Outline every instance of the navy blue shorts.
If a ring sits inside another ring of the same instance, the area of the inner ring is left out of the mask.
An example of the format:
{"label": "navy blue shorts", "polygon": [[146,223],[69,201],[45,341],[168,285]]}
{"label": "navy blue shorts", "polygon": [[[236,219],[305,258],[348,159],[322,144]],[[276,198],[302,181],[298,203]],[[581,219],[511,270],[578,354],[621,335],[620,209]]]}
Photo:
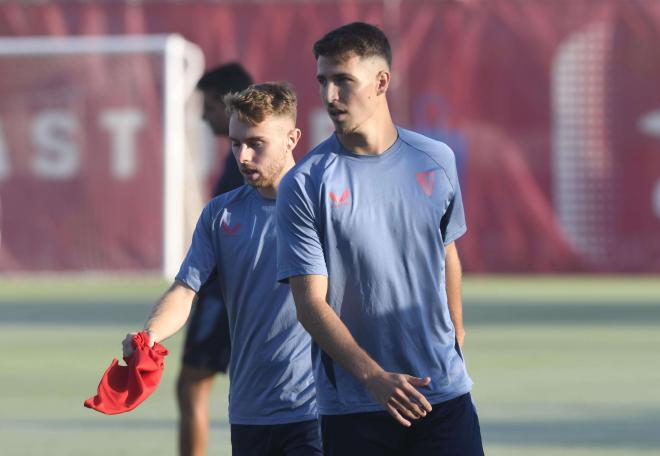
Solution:
{"label": "navy blue shorts", "polygon": [[317,420],[311,420],[302,422],[272,425],[231,425],[232,456],[323,456],[319,425]]}
{"label": "navy blue shorts", "polygon": [[215,278],[204,285],[203,289],[198,293],[198,299],[192,312],[188,326],[183,354],[183,363],[187,366],[203,369],[207,369],[217,372],[226,372],[229,364],[231,348],[228,320],[226,306],[222,303],[219,285]]}
{"label": "navy blue shorts", "polygon": [[432,404],[433,410],[426,417],[413,422],[411,427],[407,428],[398,423],[387,411],[341,415],[325,415],[321,417],[322,438],[325,455],[332,456],[432,456],[436,455],[449,456],[484,456],[478,417],[469,393],[440,404]]}

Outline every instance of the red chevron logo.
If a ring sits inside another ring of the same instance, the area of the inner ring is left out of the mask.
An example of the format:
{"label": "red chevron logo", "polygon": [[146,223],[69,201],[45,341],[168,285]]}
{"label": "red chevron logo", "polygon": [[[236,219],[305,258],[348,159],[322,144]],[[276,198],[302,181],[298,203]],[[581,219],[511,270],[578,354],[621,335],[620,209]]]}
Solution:
{"label": "red chevron logo", "polygon": [[346,204],[349,204],[350,193],[349,189],[345,189],[341,195],[337,196],[334,192],[330,191],[328,194],[333,203],[332,206],[335,207]]}
{"label": "red chevron logo", "polygon": [[341,196],[337,196],[334,192],[329,192],[329,195],[332,200],[336,203],[342,203],[346,201],[350,195],[349,190],[345,189]]}
{"label": "red chevron logo", "polygon": [[434,190],[436,174],[436,170],[429,170],[431,171],[418,172],[416,175],[417,183],[421,186],[423,191],[429,196],[432,196]]}
{"label": "red chevron logo", "polygon": [[233,228],[229,226],[225,221],[221,225],[222,230],[226,233],[230,235],[234,235],[240,228],[240,223],[237,223]]}

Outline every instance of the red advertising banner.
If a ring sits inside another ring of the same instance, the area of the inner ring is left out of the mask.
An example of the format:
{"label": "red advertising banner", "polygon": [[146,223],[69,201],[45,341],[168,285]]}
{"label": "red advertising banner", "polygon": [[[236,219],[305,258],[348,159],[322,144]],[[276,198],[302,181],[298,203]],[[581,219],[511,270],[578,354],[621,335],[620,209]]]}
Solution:
{"label": "red advertising banner", "polygon": [[[300,94],[299,123],[303,133],[299,156],[330,132],[318,94],[311,46],[325,31],[356,19],[383,26],[394,47],[394,64],[390,100],[396,123],[448,142],[456,152],[467,212],[468,232],[458,243],[466,272],[660,272],[660,90],[656,87],[660,77],[660,2],[619,0],[552,2],[541,0],[465,0],[455,1],[375,2],[216,2],[198,1],[5,3],[0,6],[0,31],[4,36],[178,33],[203,48],[208,66],[239,59],[257,80],[289,80]],[[17,196],[15,170],[11,181],[0,177],[3,243],[0,270],[25,268],[25,257],[11,259],[16,249],[7,225],[17,211],[29,211]],[[31,150],[15,142],[36,140],[13,126],[15,109],[7,108],[4,99],[20,90],[16,76],[3,69],[0,81],[3,103],[0,113],[6,150]],[[67,117],[57,117],[59,134],[74,135],[108,139],[112,136],[93,117],[106,107],[103,95],[92,93],[85,103],[94,111],[84,112],[84,128],[74,129]],[[154,78],[133,72],[125,80],[154,92]],[[157,101],[139,90],[131,97],[152,107],[144,121],[148,123],[158,108]],[[142,247],[148,229],[132,223],[131,240]],[[60,252],[64,245],[59,234],[38,250]],[[54,192],[52,179],[33,192],[36,196]],[[135,186],[120,191],[133,195],[132,205],[143,205]],[[28,214],[10,230],[31,230]],[[80,90],[80,74],[62,75]],[[147,141],[149,126],[135,134],[135,141]],[[143,208],[126,208],[119,204],[115,208],[137,211],[144,220]],[[116,249],[118,239],[112,236],[107,241],[110,249]],[[80,184],[68,194],[85,195]],[[111,269],[120,263],[103,255]],[[67,269],[64,261],[51,267]],[[92,81],[102,75],[88,74]]]}
{"label": "red advertising banner", "polygon": [[58,271],[159,269],[162,261],[162,129],[161,125],[162,59],[159,55],[96,55],[73,53],[65,55],[0,55],[0,198],[2,202],[2,255],[0,259],[0,271]]}

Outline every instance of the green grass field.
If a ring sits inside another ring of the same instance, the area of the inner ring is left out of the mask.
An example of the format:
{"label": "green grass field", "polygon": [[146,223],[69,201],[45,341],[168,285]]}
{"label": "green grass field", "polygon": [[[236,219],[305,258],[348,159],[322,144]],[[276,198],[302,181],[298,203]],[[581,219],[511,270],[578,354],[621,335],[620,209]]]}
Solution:
{"label": "green grass field", "polygon": [[[464,288],[465,319],[468,333],[465,350],[468,368],[475,382],[473,395],[478,405],[487,454],[495,456],[660,455],[660,278],[565,278],[467,277]],[[176,454],[176,416],[174,384],[179,365],[181,335],[164,342],[170,351],[160,389],[134,412],[107,417],[82,407],[83,400],[95,393],[99,378],[113,357],[120,355],[120,343],[125,334],[140,327],[151,305],[167,285],[159,279],[42,279],[38,280],[0,279],[0,343],[4,348],[0,363],[0,453],[4,455],[42,455],[59,456],[92,455]],[[213,399],[212,438],[209,455],[230,455],[226,377],[219,377]]]}

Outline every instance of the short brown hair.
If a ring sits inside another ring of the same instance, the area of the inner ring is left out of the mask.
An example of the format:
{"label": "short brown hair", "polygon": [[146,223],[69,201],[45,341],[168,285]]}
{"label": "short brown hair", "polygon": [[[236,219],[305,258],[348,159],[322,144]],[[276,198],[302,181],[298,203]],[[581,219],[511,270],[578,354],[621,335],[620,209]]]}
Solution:
{"label": "short brown hair", "polygon": [[297,113],[297,97],[295,91],[291,85],[287,83],[272,82],[250,85],[247,89],[237,93],[230,93],[226,95],[223,100],[226,107],[226,111],[228,116],[236,114],[240,121],[254,125],[261,123],[267,116],[290,116],[295,122]]}
{"label": "short brown hair", "polygon": [[388,67],[391,67],[392,59],[392,54],[390,44],[384,32],[377,27],[373,25],[362,22],[354,22],[340,27],[329,32],[316,42],[313,47],[314,56],[317,60],[321,56],[333,58],[341,58],[347,55],[354,54],[360,57],[372,57],[377,56],[383,58],[387,63]]}

